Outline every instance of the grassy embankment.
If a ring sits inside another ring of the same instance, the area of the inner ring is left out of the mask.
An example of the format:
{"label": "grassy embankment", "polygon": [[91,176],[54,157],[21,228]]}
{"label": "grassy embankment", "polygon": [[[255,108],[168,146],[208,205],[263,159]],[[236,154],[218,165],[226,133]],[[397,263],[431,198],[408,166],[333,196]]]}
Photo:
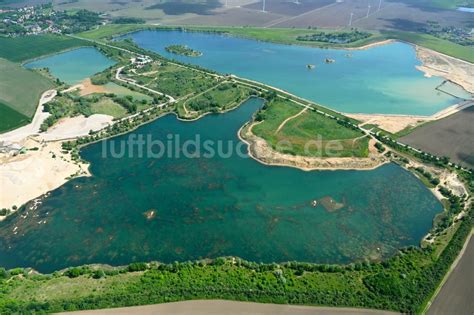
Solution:
{"label": "grassy embankment", "polygon": [[[252,128],[252,132],[256,135],[264,139],[275,149],[280,152],[294,155],[320,157],[368,157],[368,138],[361,132],[340,124],[344,121],[338,121],[329,118],[312,110],[307,110],[297,116],[304,108],[284,99],[275,99],[267,104],[264,110],[260,111],[257,116],[262,122],[256,125]],[[305,148],[305,147],[311,140],[314,144]],[[331,147],[329,151],[327,143],[331,143]]]}
{"label": "grassy embankment", "polygon": [[45,91],[54,87],[54,84],[43,76],[31,70],[28,70],[15,63],[0,58],[0,101],[2,113],[0,116],[0,132],[4,132],[21,126],[29,122],[34,114],[40,98],[41,94]]}
{"label": "grassy embankment", "polygon": [[[267,28],[245,27],[216,27],[192,26],[184,28],[192,31],[215,32],[225,33],[230,35],[252,39],[277,43],[316,47],[355,48],[388,39],[402,40],[409,43],[422,46],[469,62],[474,63],[474,53],[472,48],[464,46],[426,34],[413,33],[409,32],[395,31],[374,32],[370,37],[346,44],[329,44],[325,42],[303,41],[297,40],[298,36],[310,35],[321,30],[316,30],[285,28]],[[103,40],[117,35],[145,29],[155,29],[159,30],[182,29],[181,27],[172,27],[141,25],[107,25],[94,30],[78,34],[80,36],[88,39],[97,40]],[[336,32],[329,30],[323,30],[326,32]]]}

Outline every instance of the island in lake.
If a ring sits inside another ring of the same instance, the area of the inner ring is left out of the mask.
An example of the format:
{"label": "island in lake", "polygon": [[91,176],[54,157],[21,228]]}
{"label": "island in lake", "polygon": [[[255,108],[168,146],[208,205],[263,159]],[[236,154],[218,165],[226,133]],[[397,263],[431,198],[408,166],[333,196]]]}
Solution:
{"label": "island in lake", "polygon": [[190,48],[186,45],[170,45],[165,48],[166,51],[170,53],[191,57],[199,57],[203,55],[203,53],[199,51]]}

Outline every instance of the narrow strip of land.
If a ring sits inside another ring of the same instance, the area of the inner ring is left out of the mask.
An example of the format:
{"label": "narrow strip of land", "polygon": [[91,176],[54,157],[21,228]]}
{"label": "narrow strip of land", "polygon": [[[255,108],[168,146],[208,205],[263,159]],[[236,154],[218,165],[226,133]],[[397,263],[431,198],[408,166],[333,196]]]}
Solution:
{"label": "narrow strip of land", "polygon": [[386,311],[365,309],[320,307],[288,305],[268,304],[255,303],[218,300],[196,300],[189,301],[169,303],[143,306],[92,311],[83,311],[71,313],[59,313],[62,314],[102,315],[112,314],[117,315],[135,315],[133,314],[148,315],[158,314],[163,315],[167,314],[180,315],[219,315],[223,314],[232,315],[282,315],[286,314],[303,315],[317,314],[320,315],[349,315],[353,314],[358,315],[391,315],[399,313]]}
{"label": "narrow strip of land", "polygon": [[427,314],[430,315],[455,314],[472,314],[474,307],[474,299],[472,299],[472,292],[474,292],[474,239],[471,232],[471,235],[466,242],[465,246],[459,255],[457,260],[453,264],[450,271],[446,276],[446,280],[438,293],[429,307]]}

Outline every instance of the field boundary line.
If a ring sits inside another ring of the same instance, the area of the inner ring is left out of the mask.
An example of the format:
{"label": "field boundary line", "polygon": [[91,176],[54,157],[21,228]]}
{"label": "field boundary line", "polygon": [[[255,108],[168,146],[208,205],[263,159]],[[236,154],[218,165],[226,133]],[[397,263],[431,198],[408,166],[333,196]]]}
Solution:
{"label": "field boundary line", "polygon": [[451,264],[450,268],[443,278],[441,282],[436,289],[429,300],[424,308],[421,313],[423,314],[427,314],[427,312],[435,299],[447,281],[449,277],[456,267],[463,256],[472,237],[474,233],[474,231],[471,227],[471,231],[464,244],[463,243],[463,247],[461,250],[453,263]]}
{"label": "field boundary line", "polygon": [[[325,6],[317,8],[313,10],[305,12],[299,15],[285,18],[282,20],[279,19],[275,21],[271,21],[263,26],[265,28],[273,27],[273,26],[286,22],[299,18],[306,15],[311,14],[318,11],[334,6],[339,4],[339,2],[335,2]],[[273,24],[271,23],[274,22]]]}

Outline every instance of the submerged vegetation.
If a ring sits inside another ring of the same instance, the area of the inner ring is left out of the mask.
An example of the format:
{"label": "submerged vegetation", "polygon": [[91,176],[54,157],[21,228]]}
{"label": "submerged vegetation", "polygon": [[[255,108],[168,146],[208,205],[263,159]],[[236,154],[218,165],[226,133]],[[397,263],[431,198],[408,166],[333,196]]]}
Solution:
{"label": "submerged vegetation", "polygon": [[226,299],[261,302],[354,307],[385,309],[408,313],[420,312],[460,251],[472,228],[472,213],[461,221],[457,230],[439,255],[432,245],[423,249],[411,248],[403,250],[396,256],[381,263],[360,262],[347,265],[322,265],[307,263],[291,262],[280,264],[261,264],[242,260],[238,258],[223,258],[170,264],[150,263],[133,263],[125,267],[84,266],[76,267],[49,275],[42,275],[27,269],[0,270],[0,312],[14,314],[37,312],[55,312],[149,304],[194,299]]}

